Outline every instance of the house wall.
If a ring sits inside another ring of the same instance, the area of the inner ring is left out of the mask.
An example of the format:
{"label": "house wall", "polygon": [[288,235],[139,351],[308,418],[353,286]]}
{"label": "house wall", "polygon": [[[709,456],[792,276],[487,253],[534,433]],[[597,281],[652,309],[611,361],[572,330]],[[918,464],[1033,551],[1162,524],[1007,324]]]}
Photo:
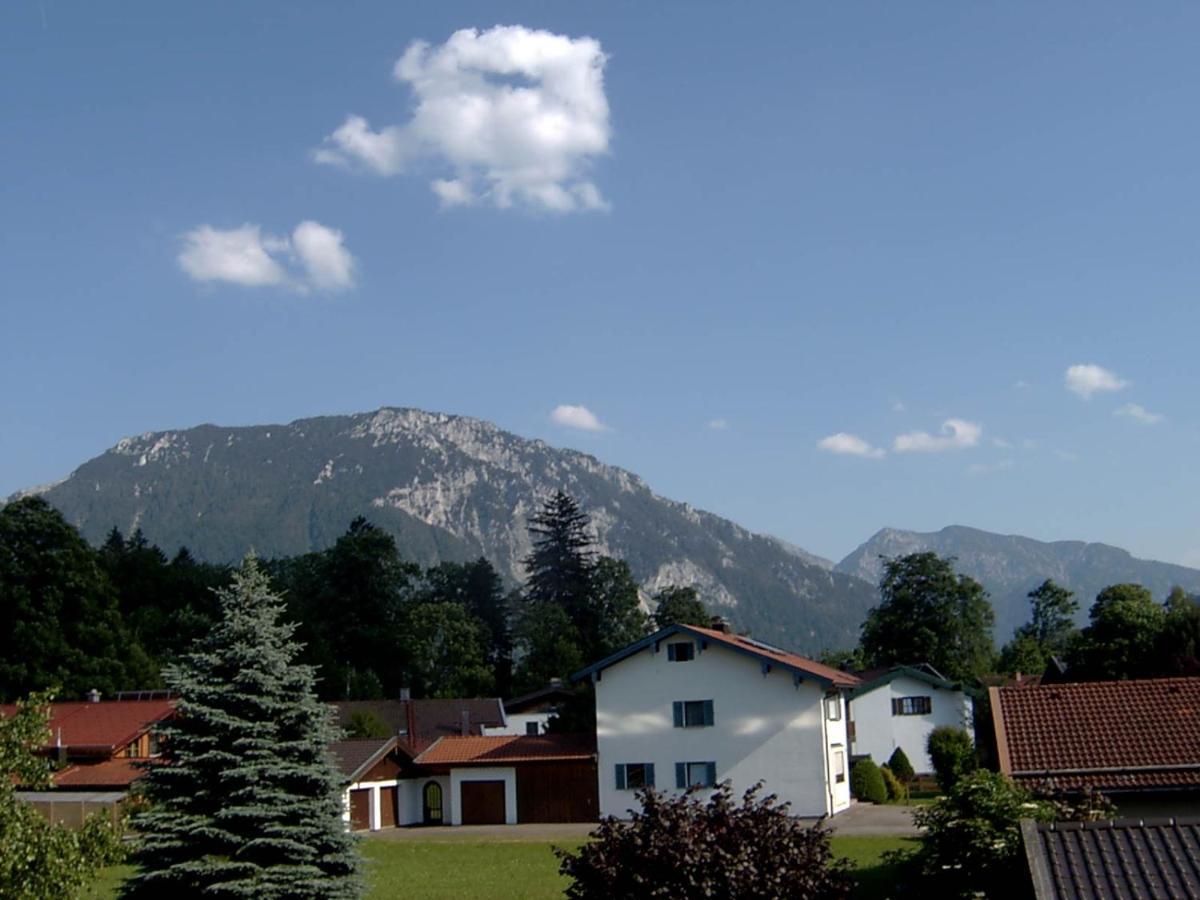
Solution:
{"label": "house wall", "polygon": [[550,711],[543,712],[513,713],[507,715],[505,726],[484,727],[482,732],[486,735],[524,735],[528,733],[526,729],[527,723],[536,723],[538,727],[537,734],[545,734],[547,724],[552,714]]}
{"label": "house wall", "polygon": [[[774,667],[764,676],[759,660],[713,643],[688,662],[669,662],[666,644],[681,640],[680,636],[661,641],[657,653],[652,646],[605,669],[596,685],[600,815],[626,816],[635,802],[634,791],[616,789],[615,765],[619,763],[654,763],[657,788],[675,792],[675,762],[713,761],[718,783],[728,779],[738,795],[762,779],[767,791],[792,804],[794,815],[817,816],[839,811],[849,805],[848,780],[834,790],[827,775],[829,769],[828,746],[838,742],[847,745],[845,710],[840,721],[826,723],[823,709],[824,687],[809,678],[797,686],[790,671]],[[673,727],[673,701],[713,700],[713,726],[679,728]]]}
{"label": "house wall", "polygon": [[[901,674],[890,682],[850,701],[850,713],[855,725],[855,739],[852,746],[854,756],[868,755],[878,764],[886,763],[897,746],[902,747],[917,773],[929,773],[933,770],[925,747],[928,734],[937,726],[946,725],[965,728],[974,740],[972,699],[962,691],[950,691]],[[931,713],[927,715],[892,715],[892,699],[909,696],[927,696],[931,698]]]}
{"label": "house wall", "polygon": [[453,797],[450,813],[450,823],[457,826],[462,824],[461,796],[461,786],[464,781],[503,781],[505,786],[505,816],[506,824],[516,824],[518,820],[517,813],[517,792],[515,767],[482,767],[480,768],[452,768],[450,772],[450,790],[447,795]]}
{"label": "house wall", "polygon": [[398,809],[401,825],[423,825],[424,817],[423,796],[424,786],[430,781],[436,781],[442,788],[443,808],[443,824],[451,824],[453,811],[456,805],[451,789],[451,778],[447,775],[403,779],[399,783]]}

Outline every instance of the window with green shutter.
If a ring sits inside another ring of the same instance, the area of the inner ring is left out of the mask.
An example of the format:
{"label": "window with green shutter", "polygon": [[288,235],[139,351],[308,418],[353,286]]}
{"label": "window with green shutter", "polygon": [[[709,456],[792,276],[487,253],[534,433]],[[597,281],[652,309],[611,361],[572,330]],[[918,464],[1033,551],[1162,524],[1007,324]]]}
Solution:
{"label": "window with green shutter", "polygon": [[712,700],[698,700],[696,701],[674,701],[673,706],[673,721],[675,727],[702,727],[714,725],[714,705]]}
{"label": "window with green shutter", "polygon": [[617,790],[635,790],[645,787],[655,787],[654,772],[654,765],[650,763],[627,763],[615,765],[615,784]]}
{"label": "window with green shutter", "polygon": [[715,787],[717,782],[715,761],[698,761],[696,762],[679,762],[675,763],[676,773],[676,788],[681,789],[694,786],[703,787]]}

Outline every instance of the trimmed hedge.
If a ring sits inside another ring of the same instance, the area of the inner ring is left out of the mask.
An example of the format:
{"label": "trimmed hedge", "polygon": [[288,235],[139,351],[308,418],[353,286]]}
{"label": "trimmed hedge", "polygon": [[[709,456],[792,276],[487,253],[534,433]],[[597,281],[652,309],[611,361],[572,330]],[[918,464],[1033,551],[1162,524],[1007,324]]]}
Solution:
{"label": "trimmed hedge", "polygon": [[888,765],[880,767],[880,771],[887,791],[888,800],[902,802],[908,799],[908,789],[893,772]]}
{"label": "trimmed hedge", "polygon": [[909,759],[901,747],[897,747],[889,759],[886,765],[899,780],[906,785],[913,781],[915,777],[915,771]]}
{"label": "trimmed hedge", "polygon": [[888,793],[883,777],[879,768],[869,757],[858,761],[853,766],[851,772],[851,792],[854,797],[877,804],[885,803],[888,798]]}

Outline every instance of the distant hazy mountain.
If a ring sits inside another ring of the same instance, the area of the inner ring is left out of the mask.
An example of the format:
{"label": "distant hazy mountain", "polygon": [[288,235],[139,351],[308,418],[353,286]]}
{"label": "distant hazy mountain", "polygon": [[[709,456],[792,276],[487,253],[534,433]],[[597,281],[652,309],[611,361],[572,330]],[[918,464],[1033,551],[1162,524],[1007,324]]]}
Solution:
{"label": "distant hazy mountain", "polygon": [[891,557],[919,551],[932,551],[957,558],[956,569],[979,580],[990,593],[997,620],[996,635],[999,642],[1007,640],[1013,629],[1028,619],[1029,604],[1025,594],[1048,577],[1076,592],[1081,605],[1079,619],[1082,623],[1098,591],[1111,584],[1131,581],[1148,587],[1160,600],[1177,584],[1192,592],[1200,592],[1200,571],[1177,565],[1135,558],[1125,550],[1104,544],[1075,541],[1044,542],[1014,535],[1002,535],[962,526],[951,526],[930,534],[884,528],[836,565],[836,571],[877,583],[882,571],[881,556]]}
{"label": "distant hazy mountain", "polygon": [[530,547],[525,523],[541,499],[559,487],[577,498],[590,515],[603,551],[625,559],[648,592],[667,584],[696,584],[706,602],[760,638],[806,651],[853,644],[867,609],[877,601],[873,584],[833,571],[830,563],[774,538],[754,534],[725,519],[655,495],[639,477],[587,455],[515,436],[481,420],[389,407],[372,413],[312,418],[287,424],[232,428],[207,425],[125,439],[60,482],[38,490],[94,543],[115,526],[127,533],[140,526],[147,538],[170,552],[184,544],[200,559],[234,561],[252,547],[262,556],[297,554],[329,546],[359,513],[395,535],[404,555],[423,564],[485,556],[513,582],[522,578],[520,562]]}

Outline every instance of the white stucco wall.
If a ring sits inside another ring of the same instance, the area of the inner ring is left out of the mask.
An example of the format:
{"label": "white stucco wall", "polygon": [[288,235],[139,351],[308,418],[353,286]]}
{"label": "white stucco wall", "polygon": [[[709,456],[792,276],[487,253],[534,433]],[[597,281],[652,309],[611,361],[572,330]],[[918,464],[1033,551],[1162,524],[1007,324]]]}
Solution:
{"label": "white stucco wall", "polygon": [[[675,792],[675,762],[715,761],[717,782],[730,779],[736,796],[761,779],[767,791],[790,803],[794,815],[813,816],[837,812],[849,804],[848,781],[836,786],[830,784],[828,746],[839,742],[848,748],[845,713],[839,721],[825,722],[823,700],[826,689],[810,678],[796,686],[791,672],[777,667],[763,676],[760,661],[712,642],[690,662],[670,662],[666,645],[683,637],[662,640],[657,653],[652,646],[604,670],[596,688],[600,815],[626,816],[635,802],[634,791],[616,789],[615,768],[616,763],[654,763],[657,789]],[[673,701],[713,700],[714,726],[685,728],[673,727]]]}
{"label": "white stucco wall", "polygon": [[517,801],[515,767],[488,767],[486,768],[452,768],[450,774],[451,789],[449,793],[454,799],[451,811],[451,824],[458,826],[462,824],[461,800],[461,786],[464,782],[475,781],[503,781],[505,786],[505,812],[506,824],[517,824]]}
{"label": "white stucco wall", "polygon": [[399,816],[402,825],[412,825],[423,824],[424,820],[423,793],[425,785],[430,781],[436,782],[442,787],[443,823],[449,825],[452,821],[452,812],[454,804],[449,776],[435,776],[400,780],[399,785]]}
{"label": "white stucco wall", "polygon": [[548,712],[516,713],[507,715],[505,726],[483,727],[483,733],[488,736],[497,735],[527,735],[526,726],[531,722],[538,724],[538,734],[546,734],[546,726],[552,714]]}
{"label": "white stucco wall", "polygon": [[[854,756],[869,755],[878,764],[886,763],[897,746],[902,747],[917,773],[929,773],[933,771],[925,747],[928,735],[936,726],[949,725],[966,729],[974,737],[972,717],[974,701],[963,692],[938,688],[917,679],[901,675],[890,682],[855,698],[850,703],[851,716],[855,724],[855,739],[852,746]],[[926,696],[931,697],[931,713],[927,715],[892,715],[892,698]]]}

